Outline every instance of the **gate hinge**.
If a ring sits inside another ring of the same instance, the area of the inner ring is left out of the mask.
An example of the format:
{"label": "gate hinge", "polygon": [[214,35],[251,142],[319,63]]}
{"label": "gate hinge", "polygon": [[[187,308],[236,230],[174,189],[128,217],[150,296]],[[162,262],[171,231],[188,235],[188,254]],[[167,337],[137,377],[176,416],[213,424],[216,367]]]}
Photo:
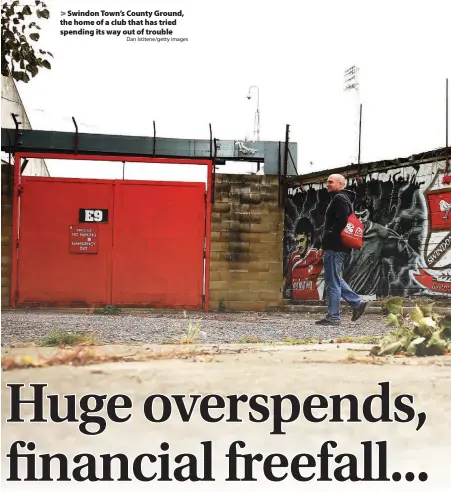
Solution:
{"label": "gate hinge", "polygon": [[18,238],[16,241],[16,248],[19,248],[20,241]]}
{"label": "gate hinge", "polygon": [[20,185],[18,187],[18,196],[22,196],[21,195],[23,191],[23,187],[24,186]]}
{"label": "gate hinge", "polygon": [[205,306],[205,294],[202,294],[202,308],[206,307]]}

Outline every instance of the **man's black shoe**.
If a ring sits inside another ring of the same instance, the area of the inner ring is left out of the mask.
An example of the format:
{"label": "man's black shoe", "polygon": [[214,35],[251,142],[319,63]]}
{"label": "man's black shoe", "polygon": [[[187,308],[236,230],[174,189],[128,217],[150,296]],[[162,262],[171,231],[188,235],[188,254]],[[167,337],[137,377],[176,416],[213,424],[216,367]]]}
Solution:
{"label": "man's black shoe", "polygon": [[333,320],[326,318],[325,318],[315,322],[316,325],[327,326],[337,326],[341,324],[340,320]]}
{"label": "man's black shoe", "polygon": [[368,302],[364,301],[362,301],[357,307],[353,309],[351,321],[355,321],[357,320],[361,317],[365,310],[367,306]]}

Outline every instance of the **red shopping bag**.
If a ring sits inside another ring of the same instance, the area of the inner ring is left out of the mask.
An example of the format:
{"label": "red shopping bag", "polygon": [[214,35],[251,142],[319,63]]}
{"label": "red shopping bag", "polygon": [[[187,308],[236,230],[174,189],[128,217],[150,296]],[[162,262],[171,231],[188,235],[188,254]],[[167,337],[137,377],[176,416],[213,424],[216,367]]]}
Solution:
{"label": "red shopping bag", "polygon": [[354,249],[362,249],[363,243],[364,225],[357,217],[354,213],[350,213],[352,214],[348,217],[348,221],[346,226],[341,233],[341,237],[343,245],[349,248]]}

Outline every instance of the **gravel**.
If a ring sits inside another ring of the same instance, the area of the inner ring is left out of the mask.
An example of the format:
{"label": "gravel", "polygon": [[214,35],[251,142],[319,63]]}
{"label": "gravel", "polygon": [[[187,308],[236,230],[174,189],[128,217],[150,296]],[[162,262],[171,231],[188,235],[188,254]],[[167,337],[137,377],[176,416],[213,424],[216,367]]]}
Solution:
{"label": "gravel", "polygon": [[343,337],[357,337],[380,334],[391,330],[385,326],[385,318],[381,315],[366,314],[355,323],[349,321],[350,315],[344,314],[341,326],[322,327],[314,324],[315,320],[324,316],[320,314],[298,313],[254,313],[219,313],[189,312],[185,320],[182,312],[160,313],[140,313],[108,315],[98,314],[81,314],[35,311],[2,311],[2,346],[9,347],[31,344],[50,332],[57,330],[75,333],[91,333],[103,344],[120,344],[163,343],[173,342],[187,335],[189,322],[194,325],[198,323],[200,327],[196,342],[210,344],[238,343],[243,341],[274,342],[281,342],[287,339],[311,339],[332,340]]}

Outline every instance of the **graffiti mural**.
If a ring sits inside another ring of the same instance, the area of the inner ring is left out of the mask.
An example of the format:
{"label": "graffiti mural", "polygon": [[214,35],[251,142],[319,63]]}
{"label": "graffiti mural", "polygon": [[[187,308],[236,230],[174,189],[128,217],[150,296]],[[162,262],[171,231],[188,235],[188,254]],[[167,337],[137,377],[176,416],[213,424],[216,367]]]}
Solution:
{"label": "graffiti mural", "polygon": [[[344,265],[343,278],[358,294],[370,299],[392,296],[438,295],[451,297],[451,188],[443,185],[444,163],[440,162],[413,167],[409,167],[371,174],[357,182],[353,179],[347,182],[346,187],[356,193],[355,212],[365,226],[363,247],[359,250],[352,250]],[[324,214],[330,197],[324,184],[294,186],[288,190],[285,212],[284,261],[285,290],[284,297],[293,301],[323,299],[323,291],[321,238],[323,231]]]}
{"label": "graffiti mural", "polygon": [[321,249],[313,247],[312,243],[313,233],[313,226],[310,220],[306,217],[301,217],[297,222],[294,231],[294,235],[295,247],[294,251],[290,254],[286,271],[286,288],[285,293],[286,297],[295,300],[319,300],[319,296],[317,280],[323,268],[322,259],[323,254]]}

